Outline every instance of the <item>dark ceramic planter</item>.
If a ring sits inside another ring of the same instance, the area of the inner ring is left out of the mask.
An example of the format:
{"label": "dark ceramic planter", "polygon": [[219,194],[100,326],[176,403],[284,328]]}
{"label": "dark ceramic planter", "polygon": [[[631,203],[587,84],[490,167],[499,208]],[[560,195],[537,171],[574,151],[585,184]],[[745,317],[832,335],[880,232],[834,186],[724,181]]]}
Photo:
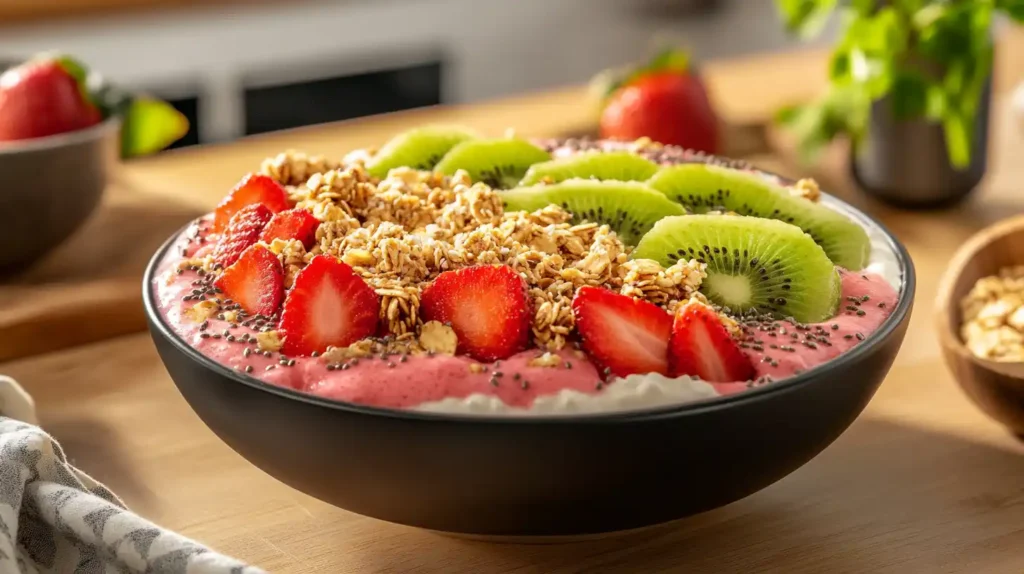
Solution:
{"label": "dark ceramic planter", "polygon": [[[766,487],[800,467],[827,447],[858,416],[888,372],[904,337],[914,297],[915,274],[907,251],[890,235],[888,241],[897,254],[904,281],[899,305],[880,329],[852,351],[827,364],[787,380],[736,395],[693,404],[640,412],[566,417],[501,417],[446,415],[374,408],[337,402],[274,386],[221,366],[193,349],[166,324],[155,304],[153,282],[170,241],[155,255],[145,274],[143,287],[146,312],[154,343],[175,385],[203,421],[232,448],[264,471],[296,489],[347,510],[387,521],[453,533],[505,537],[576,536],[632,529],[678,519],[730,503]],[[829,196],[825,200],[870,226],[879,224]]]}
{"label": "dark ceramic planter", "polygon": [[950,164],[944,132],[940,124],[924,120],[901,120],[894,117],[889,100],[882,100],[874,103],[871,110],[867,132],[861,142],[853,149],[851,165],[855,180],[865,192],[887,203],[906,208],[926,208],[941,207],[961,201],[979,184],[985,173],[987,162],[991,85],[991,77],[984,90],[975,119],[971,163],[967,168],[960,170]]}

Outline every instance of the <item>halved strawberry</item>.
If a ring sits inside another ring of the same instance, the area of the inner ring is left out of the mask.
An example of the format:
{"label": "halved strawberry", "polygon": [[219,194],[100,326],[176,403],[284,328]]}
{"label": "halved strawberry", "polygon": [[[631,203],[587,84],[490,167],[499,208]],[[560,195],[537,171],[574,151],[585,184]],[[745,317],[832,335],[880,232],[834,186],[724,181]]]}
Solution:
{"label": "halved strawberry", "polygon": [[223,199],[214,212],[213,230],[219,232],[225,229],[233,215],[245,207],[254,204],[264,204],[273,214],[288,208],[287,192],[278,182],[267,176],[258,174],[249,174],[241,180],[229,194]]}
{"label": "halved strawberry", "polygon": [[285,338],[281,351],[288,355],[303,356],[325,351],[328,346],[345,347],[361,339],[375,335],[379,309],[379,298],[373,289],[346,264],[331,256],[318,255],[296,277],[293,287],[285,299],[280,326]]}
{"label": "halved strawberry", "polygon": [[316,232],[320,222],[310,211],[302,209],[292,209],[276,213],[262,233],[260,240],[269,244],[275,239],[295,239],[301,241],[306,249],[310,249],[316,242]]}
{"label": "halved strawberry", "polygon": [[222,290],[225,296],[235,301],[249,314],[270,316],[276,313],[284,297],[284,278],[282,266],[278,257],[263,245],[255,244],[244,251],[234,264],[227,268],[215,282],[215,286]]}
{"label": "halved strawberry", "polygon": [[670,372],[673,376],[692,375],[709,382],[736,382],[752,380],[755,376],[755,370],[750,360],[742,351],[713,309],[701,303],[692,302],[680,306],[676,311],[669,347]]}
{"label": "halved strawberry", "polygon": [[231,218],[226,230],[221,236],[213,253],[214,261],[225,267],[232,265],[246,249],[257,242],[265,226],[271,219],[273,215],[269,209],[263,205],[257,203],[243,208]]}
{"label": "halved strawberry", "polygon": [[476,266],[441,273],[422,293],[420,312],[425,321],[437,321],[450,324],[458,337],[458,352],[482,361],[492,361],[506,358],[524,349],[527,345],[532,321],[531,305],[527,295],[525,282],[512,268],[505,266]]}
{"label": "halved strawberry", "polygon": [[583,349],[595,363],[617,376],[655,372],[662,374],[668,374],[667,349],[672,327],[672,318],[667,312],[651,303],[613,292],[603,288],[584,286],[577,291],[572,303],[577,330],[581,337]]}

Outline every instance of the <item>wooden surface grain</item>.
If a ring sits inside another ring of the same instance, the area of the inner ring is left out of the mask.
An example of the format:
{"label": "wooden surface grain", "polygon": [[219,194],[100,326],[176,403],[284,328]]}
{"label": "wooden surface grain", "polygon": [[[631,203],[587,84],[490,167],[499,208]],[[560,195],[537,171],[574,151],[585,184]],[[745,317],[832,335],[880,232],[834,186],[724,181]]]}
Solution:
{"label": "wooden surface grain", "polygon": [[156,10],[170,10],[207,8],[212,5],[238,5],[253,4],[257,2],[267,3],[272,0],[3,0],[0,4],[0,26],[7,26],[53,20],[141,13]]}
{"label": "wooden surface grain", "polygon": [[[946,211],[914,213],[891,210],[867,199],[850,184],[840,146],[811,171],[796,166],[786,138],[771,133],[774,153],[752,159],[759,166],[788,175],[814,175],[827,189],[874,214],[908,246],[918,271],[917,304],[903,348],[885,383],[860,419],[822,455],[780,482],[738,503],[685,521],[631,535],[563,545],[505,545],[457,539],[364,518],[323,504],[274,481],[227,448],[199,421],[172,386],[147,336],[138,334],[0,365],[0,371],[18,378],[38,401],[43,425],[57,437],[75,463],[116,490],[130,506],[148,518],[274,572],[704,572],[953,572],[1018,573],[1024,570],[1024,445],[968,403],[941,361],[931,315],[937,282],[952,254],[974,231],[1024,209],[1024,137],[1001,98],[995,107],[990,175],[969,202]],[[208,209],[231,182],[269,153],[291,145],[327,153],[379,142],[384,135],[423,121],[461,121],[491,132],[511,125],[532,136],[573,129],[585,117],[572,90],[465,108],[422,111],[244,141],[216,149],[177,153],[127,166],[123,180],[192,208]],[[749,98],[771,100],[770,86],[744,85],[741,76],[711,81]],[[788,78],[792,91],[807,90],[802,73]],[[790,56],[780,56],[774,69],[783,71]]]}

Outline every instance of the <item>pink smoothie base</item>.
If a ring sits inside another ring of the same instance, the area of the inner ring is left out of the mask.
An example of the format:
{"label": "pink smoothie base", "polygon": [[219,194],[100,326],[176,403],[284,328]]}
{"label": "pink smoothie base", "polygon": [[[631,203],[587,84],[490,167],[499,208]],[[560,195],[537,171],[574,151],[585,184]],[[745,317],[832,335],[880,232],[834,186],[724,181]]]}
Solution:
{"label": "pink smoothie base", "polygon": [[[211,317],[202,338],[199,324],[183,313],[196,303],[181,298],[190,293],[199,274],[187,270],[176,276],[172,267],[181,260],[183,246],[188,257],[196,248],[183,237],[167,253],[156,276],[156,302],[166,322],[179,337],[207,357],[227,367],[243,372],[252,366],[250,376],[268,383],[342,402],[388,408],[410,408],[444,399],[461,399],[476,395],[497,397],[508,406],[528,409],[538,397],[570,390],[593,396],[616,382],[602,383],[598,370],[581,351],[567,349],[558,353],[562,364],[556,368],[527,364],[544,352],[530,349],[499,362],[482,364],[483,369],[470,367],[477,362],[465,356],[448,355],[366,358],[346,370],[329,370],[322,358],[290,357],[294,366],[281,366],[279,353],[268,357],[254,351],[247,357],[242,354],[247,345],[255,351],[255,346],[238,340],[245,332],[254,336],[258,331]],[[831,321],[798,329],[791,323],[780,321],[773,332],[752,331],[744,352],[752,359],[758,376],[777,381],[824,363],[858,345],[878,328],[895,307],[898,294],[880,275],[843,272],[841,313]],[[751,388],[751,383],[710,383],[720,396],[735,394]],[[823,337],[822,332],[828,332],[828,344],[804,344],[808,334]],[[844,308],[857,298],[862,314]],[[236,339],[228,341],[225,331]],[[791,338],[795,331],[800,339]]]}

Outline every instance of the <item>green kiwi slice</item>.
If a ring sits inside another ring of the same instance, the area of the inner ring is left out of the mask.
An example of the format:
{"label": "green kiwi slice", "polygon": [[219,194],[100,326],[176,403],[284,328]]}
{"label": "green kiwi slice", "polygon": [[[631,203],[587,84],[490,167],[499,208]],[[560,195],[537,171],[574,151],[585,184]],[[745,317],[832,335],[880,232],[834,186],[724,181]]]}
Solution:
{"label": "green kiwi slice", "polygon": [[822,248],[797,226],[776,220],[732,215],[690,215],[661,219],[642,239],[631,256],[656,260],[667,266],[681,259],[696,259],[707,264],[707,275],[700,289],[710,300],[734,312],[770,314],[778,318],[791,317],[800,323],[817,323],[831,318],[837,310],[841,292],[841,279],[835,267]]}
{"label": "green kiwi slice", "polygon": [[658,166],[649,160],[629,152],[589,152],[582,154],[553,160],[537,164],[529,168],[519,185],[524,186],[540,183],[554,183],[575,178],[602,180],[633,181],[646,181],[658,171]]}
{"label": "green kiwi slice", "polygon": [[384,178],[391,169],[398,167],[407,167],[420,170],[431,170],[451,148],[464,141],[476,138],[475,134],[466,129],[453,126],[425,126],[400,133],[388,141],[371,159],[367,166],[368,172],[375,177]]}
{"label": "green kiwi slice", "polygon": [[511,138],[507,139],[481,140],[464,141],[451,149],[436,166],[434,170],[451,176],[459,169],[467,170],[474,182],[483,182],[496,189],[506,189],[514,187],[531,165],[550,160],[549,153],[523,140]]}
{"label": "green kiwi slice", "polygon": [[507,211],[533,211],[553,204],[561,206],[573,214],[575,222],[588,221],[609,225],[626,244],[633,245],[659,220],[665,217],[685,214],[683,207],[669,200],[662,194],[638,182],[601,181],[581,179],[571,179],[559,183],[517,188],[501,193]]}
{"label": "green kiwi slice", "polygon": [[757,174],[713,165],[694,163],[674,166],[662,169],[646,182],[649,186],[660,191],[696,213],[704,213],[710,210],[721,209],[744,215],[780,220],[797,226],[809,234],[835,264],[849,270],[859,270],[867,265],[871,246],[866,232],[860,225],[841,214],[825,206],[793,195],[786,189]]}

